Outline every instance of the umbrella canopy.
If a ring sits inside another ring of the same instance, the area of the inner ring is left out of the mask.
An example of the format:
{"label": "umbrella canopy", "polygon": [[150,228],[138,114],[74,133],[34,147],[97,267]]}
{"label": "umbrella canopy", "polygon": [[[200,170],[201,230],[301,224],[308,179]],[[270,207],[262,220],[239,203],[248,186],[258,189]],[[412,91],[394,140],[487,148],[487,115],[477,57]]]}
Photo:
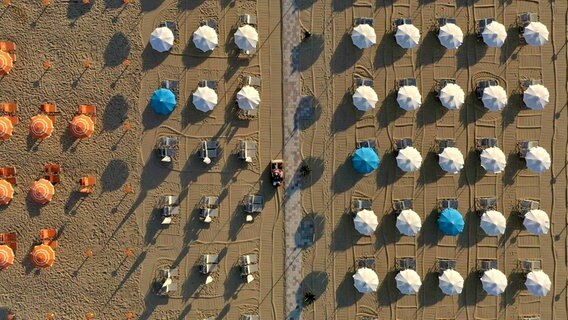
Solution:
{"label": "umbrella canopy", "polygon": [[44,139],[50,137],[54,129],[53,122],[48,116],[44,115],[36,115],[31,118],[30,127],[30,134],[33,138],[38,139]]}
{"label": "umbrella canopy", "polygon": [[414,111],[418,109],[422,104],[421,99],[421,94],[416,86],[403,86],[398,89],[397,100],[399,106],[403,109],[407,111]]}
{"label": "umbrella canopy", "polygon": [[439,287],[445,295],[457,295],[461,293],[463,289],[464,284],[464,280],[462,276],[456,271],[451,269],[446,269],[439,277]]}
{"label": "umbrella canopy", "polygon": [[481,215],[480,222],[480,226],[487,235],[492,236],[497,236],[505,234],[506,224],[506,220],[502,213],[494,210],[488,210]]}
{"label": "umbrella canopy", "polygon": [[94,121],[89,117],[85,115],[76,115],[73,119],[70,125],[70,129],[73,136],[80,139],[89,137],[93,135],[95,127]]}
{"label": "umbrella canopy", "polygon": [[4,179],[0,179],[0,205],[7,205],[13,199],[14,193],[14,189],[11,183],[7,181]]}
{"label": "umbrella canopy", "polygon": [[400,271],[395,277],[397,289],[403,294],[408,295],[417,294],[422,284],[420,277],[417,272],[411,269],[407,269]]}
{"label": "umbrella canopy", "polygon": [[463,232],[465,223],[463,218],[459,211],[455,209],[451,208],[445,208],[440,214],[437,221],[438,227],[444,235],[452,236],[456,236],[460,233]]}
{"label": "umbrella canopy", "polygon": [[551,163],[551,159],[549,153],[544,148],[540,147],[534,147],[530,148],[525,157],[526,162],[528,170],[537,173],[542,173],[550,168]]}
{"label": "umbrella canopy", "polygon": [[548,43],[549,39],[549,32],[546,26],[540,22],[531,22],[524,28],[523,35],[526,43],[532,46],[542,46]]}
{"label": "umbrella canopy", "polygon": [[175,94],[169,89],[161,88],[154,91],[150,99],[150,104],[153,110],[157,113],[163,115],[168,115],[172,113],[175,108],[177,103]]}
{"label": "umbrella canopy", "polygon": [[506,28],[500,22],[494,21],[486,25],[482,33],[482,37],[487,46],[491,47],[498,48],[502,47],[507,36]]}
{"label": "umbrella canopy", "polygon": [[170,28],[166,27],[158,27],[151,33],[150,38],[150,44],[153,49],[159,52],[164,52],[169,51],[172,47],[174,43],[175,38],[174,34]]}
{"label": "umbrella canopy", "polygon": [[54,187],[48,180],[44,179],[39,179],[33,183],[30,192],[31,199],[35,202],[39,204],[46,204],[51,201],[54,195],[55,191]]}
{"label": "umbrella canopy", "polygon": [[485,292],[489,295],[494,295],[494,296],[502,294],[505,290],[507,286],[507,279],[505,275],[499,270],[495,269],[491,269],[484,272],[483,276],[481,278],[482,286]]}
{"label": "umbrella canopy", "polygon": [[376,152],[372,148],[364,147],[356,150],[352,158],[352,163],[354,170],[360,173],[365,174],[370,173],[378,168],[380,161],[378,156]]}
{"label": "umbrella canopy", "polygon": [[250,25],[245,25],[238,28],[234,35],[234,39],[235,43],[239,49],[244,50],[255,50],[257,46],[259,38],[257,30]]}
{"label": "umbrella canopy", "polygon": [[369,86],[363,86],[365,85],[357,87],[352,97],[353,103],[356,108],[361,111],[368,111],[374,108],[377,102],[378,102],[378,98],[377,94],[374,89]]}
{"label": "umbrella canopy", "polygon": [[548,275],[541,270],[535,270],[537,271],[532,271],[528,273],[526,278],[525,285],[530,293],[531,295],[542,297],[547,295],[551,288],[551,281]]}
{"label": "umbrella canopy", "polygon": [[202,51],[205,52],[214,50],[218,44],[218,36],[215,30],[209,26],[203,25],[198,28],[193,34],[193,42],[196,47],[197,48]]}
{"label": "umbrella canopy", "polygon": [[481,165],[486,171],[493,173],[501,173],[505,169],[506,163],[506,157],[502,150],[497,147],[490,147],[483,150],[480,155]]}
{"label": "umbrella canopy", "polygon": [[464,158],[461,152],[457,148],[453,147],[448,147],[443,149],[442,153],[439,154],[439,166],[445,171],[452,174],[457,174],[463,168],[464,164]]}
{"label": "umbrella canopy", "polygon": [[368,210],[364,209],[365,210],[358,211],[354,218],[354,224],[355,228],[360,234],[367,235],[372,235],[376,229],[378,225],[378,218],[372,210]]}
{"label": "umbrella canopy", "polygon": [[0,51],[0,69],[2,73],[7,74],[10,72],[13,67],[13,60],[9,53],[4,51]]}
{"label": "umbrella canopy", "polygon": [[375,31],[373,27],[367,24],[358,24],[353,30],[351,34],[351,38],[354,45],[360,49],[368,48],[375,44],[376,44],[376,35]]}
{"label": "umbrella canopy", "polygon": [[448,49],[457,49],[462,45],[464,36],[462,30],[455,24],[451,23],[447,23],[439,28],[438,38],[442,46]]}
{"label": "umbrella canopy", "polygon": [[245,85],[237,94],[237,102],[240,109],[245,110],[251,110],[255,109],[259,106],[260,102],[260,96],[258,90],[251,86]]}
{"label": "umbrella canopy", "polygon": [[547,213],[542,210],[534,209],[527,212],[524,216],[523,224],[529,233],[531,233],[535,235],[539,235],[548,234],[550,227],[550,221]]}
{"label": "umbrella canopy", "polygon": [[528,108],[535,110],[542,110],[549,102],[549,91],[545,86],[538,84],[535,85],[531,85],[524,91],[523,96],[523,101]]}
{"label": "umbrella canopy", "polygon": [[397,30],[395,34],[395,38],[398,45],[404,49],[408,49],[413,48],[417,46],[420,40],[420,32],[414,25],[410,24],[405,24],[397,26]]}
{"label": "umbrella canopy", "polygon": [[0,117],[0,140],[2,141],[7,139],[13,135],[13,131],[14,127],[13,124],[8,117],[4,116]]}
{"label": "umbrella canopy", "polygon": [[420,231],[422,226],[422,222],[420,217],[415,211],[408,209],[401,211],[397,218],[396,222],[396,226],[399,232],[407,236],[415,236]]}
{"label": "umbrella canopy", "polygon": [[414,172],[418,170],[421,166],[422,162],[422,157],[417,149],[410,146],[408,146],[398,151],[398,154],[396,158],[397,164],[400,169],[405,172]]}
{"label": "umbrella canopy", "polygon": [[482,102],[484,107],[491,111],[495,112],[500,111],[506,106],[507,102],[507,94],[505,90],[500,86],[489,86],[483,89]]}
{"label": "umbrella canopy", "polygon": [[13,250],[9,246],[5,245],[0,245],[0,269],[5,269],[12,265],[13,265],[15,257]]}
{"label": "umbrella canopy", "polygon": [[373,291],[377,291],[378,286],[379,284],[379,280],[377,275],[374,270],[367,268],[359,268],[355,274],[353,275],[354,283],[355,288],[361,293],[368,293]]}
{"label": "umbrella canopy", "polygon": [[439,99],[442,105],[446,108],[450,110],[455,110],[460,108],[464,104],[465,100],[465,94],[463,90],[458,84],[448,83],[441,89],[439,95]]}
{"label": "umbrella canopy", "polygon": [[36,267],[41,268],[48,268],[52,266],[55,260],[55,252],[52,247],[42,244],[40,245],[35,245],[30,255],[31,261]]}
{"label": "umbrella canopy", "polygon": [[198,87],[196,91],[193,94],[193,103],[197,110],[204,112],[208,112],[214,109],[218,102],[218,96],[216,92],[212,89],[208,87]]}

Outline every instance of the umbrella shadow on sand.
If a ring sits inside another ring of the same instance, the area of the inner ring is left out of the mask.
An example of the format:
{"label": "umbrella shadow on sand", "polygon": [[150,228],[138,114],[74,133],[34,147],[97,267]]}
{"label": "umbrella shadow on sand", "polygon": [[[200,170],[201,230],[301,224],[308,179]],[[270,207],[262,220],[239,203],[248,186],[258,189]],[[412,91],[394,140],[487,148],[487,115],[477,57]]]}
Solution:
{"label": "umbrella shadow on sand", "polygon": [[390,270],[385,276],[383,280],[381,281],[377,291],[378,301],[379,306],[387,306],[401,299],[403,296],[399,291],[396,286],[395,276],[397,275],[398,271],[396,270]]}
{"label": "umbrella shadow on sand", "polygon": [[[322,52],[324,52],[324,40],[323,35],[319,34],[312,34],[310,37],[305,39],[294,48],[293,51],[298,51],[292,55],[292,68],[295,68],[297,65],[300,72],[306,71],[309,68],[318,60]],[[303,0],[306,1],[312,1],[310,0]]]}
{"label": "umbrella shadow on sand", "polygon": [[[442,236],[438,229],[437,221],[438,219],[439,213],[437,209],[432,209],[425,217],[423,221],[421,230],[433,230],[433,232],[419,232],[417,240],[419,246],[433,247],[437,245]],[[424,212],[426,213],[427,208]]]}
{"label": "umbrella shadow on sand", "polygon": [[101,176],[101,184],[102,192],[111,192],[116,191],[124,185],[128,179],[129,175],[129,168],[127,163],[122,160],[118,159],[112,159],[107,165]]}
{"label": "umbrella shadow on sand", "polygon": [[375,250],[377,251],[391,244],[395,243],[401,239],[403,235],[400,233],[396,227],[397,214],[393,212],[383,215],[379,224],[378,229],[375,234],[377,234],[375,241]]}
{"label": "umbrella shadow on sand", "polygon": [[522,169],[526,167],[526,162],[520,158],[518,152],[513,151],[508,154],[507,160],[507,164],[503,173],[502,181],[505,186],[509,186],[513,184],[518,174]]}
{"label": "umbrella shadow on sand", "polygon": [[[363,54],[363,50],[359,49],[353,45],[350,34],[345,33],[341,39],[338,45],[333,53],[331,57],[330,66],[331,70],[333,74],[338,74],[346,71],[350,68],[354,66],[356,62],[360,59]],[[340,2],[346,2],[345,0]]]}
{"label": "umbrella shadow on sand", "polygon": [[416,111],[417,125],[419,127],[424,127],[435,123],[443,117],[449,110],[441,105],[437,96],[437,92],[430,90],[424,99],[424,101],[420,108]]}
{"label": "umbrella shadow on sand", "polygon": [[477,121],[483,117],[488,111],[488,109],[484,107],[480,99],[478,99],[474,90],[465,96],[465,101],[464,105],[460,108],[459,113],[459,120],[461,124],[465,127]]}
{"label": "umbrella shadow on sand", "polygon": [[364,294],[358,292],[356,288],[354,287],[353,272],[346,272],[345,275],[336,290],[336,294],[337,308],[343,308],[348,307],[353,305],[362,298]]}
{"label": "umbrella shadow on sand", "polygon": [[[121,32],[116,32],[111,38],[105,49],[103,54],[104,62],[105,67],[115,67],[121,65],[124,61],[128,59],[131,49],[130,42],[126,35]],[[122,1],[119,2],[122,4]]]}
{"label": "umbrella shadow on sand", "polygon": [[500,64],[506,64],[509,59],[510,58],[514,60],[518,58],[518,52],[516,52],[520,45],[520,38],[519,27],[515,26],[510,26],[507,30],[507,36],[506,40],[504,44],[500,49]]}
{"label": "umbrella shadow on sand", "polygon": [[157,114],[153,109],[150,103],[150,101],[145,108],[142,113],[142,123],[144,130],[148,130],[156,128],[169,118],[169,115],[165,115]]}
{"label": "umbrella shadow on sand", "polygon": [[436,182],[442,177],[446,174],[439,166],[438,162],[439,160],[438,153],[433,150],[429,150],[423,160],[419,176],[417,183],[422,186]]}
{"label": "umbrella shadow on sand", "polygon": [[331,249],[333,251],[345,251],[353,247],[354,243],[357,243],[358,239],[362,237],[354,228],[353,217],[351,213],[346,211],[345,213],[341,214],[337,223],[335,230],[333,231]]}
{"label": "umbrella shadow on sand", "polygon": [[407,112],[399,107],[397,100],[398,93],[397,90],[391,90],[385,97],[381,105],[377,114],[377,121],[379,125],[379,128],[387,128],[391,123],[395,121]]}
{"label": "umbrella shadow on sand", "polygon": [[67,18],[71,20],[72,20],[71,25],[73,26],[79,18],[86,14],[90,12],[95,2],[96,1],[90,1],[86,4],[81,1],[70,1],[68,2],[67,11]]}
{"label": "umbrella shadow on sand", "polygon": [[458,69],[466,69],[478,63],[485,55],[487,51],[488,47],[483,41],[479,39],[476,33],[469,33],[464,35],[463,42],[461,46],[457,49],[456,55],[457,61],[457,65]]}
{"label": "umbrella shadow on sand", "polygon": [[112,131],[117,129],[121,127],[121,126],[127,118],[129,106],[128,102],[123,94],[118,94],[111,97],[104,110],[103,117],[103,130],[108,131]]}
{"label": "umbrella shadow on sand", "polygon": [[387,67],[392,66],[395,62],[399,60],[406,54],[407,50],[400,47],[397,43],[394,35],[395,33],[391,31],[384,34],[380,41],[378,45],[377,52],[375,56],[374,63],[375,69],[378,69]]}
{"label": "umbrella shadow on sand", "polygon": [[481,167],[480,154],[478,150],[474,149],[470,149],[467,153],[464,158],[464,168],[460,171],[459,175],[458,184],[460,188],[464,186],[473,186],[483,178],[486,174],[486,170]]}
{"label": "umbrella shadow on sand", "polygon": [[325,167],[323,159],[309,156],[304,159],[297,170],[299,171],[298,175],[301,176],[301,170],[304,165],[308,166],[312,171],[306,176],[302,178],[301,184],[300,188],[303,190],[309,188],[313,185],[322,177],[325,170]]}
{"label": "umbrella shadow on sand", "polygon": [[142,59],[142,70],[147,71],[155,68],[161,64],[165,60],[169,54],[167,51],[162,53],[158,52],[152,48],[149,42],[148,42],[141,55]]}
{"label": "umbrella shadow on sand", "polygon": [[377,185],[379,189],[384,188],[397,182],[405,173],[401,170],[399,168],[396,160],[397,152],[393,150],[388,150],[390,151],[385,152],[380,160],[380,165],[378,169],[377,180]]}
{"label": "umbrella shadow on sand", "polygon": [[356,172],[353,168],[351,162],[351,156],[348,156],[345,160],[335,171],[333,176],[332,181],[331,187],[334,193],[342,193],[347,191],[353,187],[362,177],[362,175]]}
{"label": "umbrella shadow on sand", "polygon": [[448,50],[443,46],[439,43],[438,37],[438,33],[435,29],[430,29],[426,34],[422,40],[417,50],[417,69],[421,66],[425,66],[436,63],[442,59],[444,55]]}
{"label": "umbrella shadow on sand", "polygon": [[438,287],[439,283],[438,276],[440,275],[436,272],[427,272],[424,276],[420,290],[418,293],[419,305],[422,307],[427,307],[432,306],[441,301],[442,301],[445,295]]}
{"label": "umbrella shadow on sand", "polygon": [[458,300],[458,304],[460,308],[471,306],[473,306],[477,304],[484,299],[487,295],[483,289],[480,279],[480,273],[476,270],[471,270],[465,278],[463,287],[473,291],[473,294],[460,294]]}
{"label": "umbrella shadow on sand", "polygon": [[354,125],[360,117],[360,113],[358,113],[352,102],[352,96],[350,92],[346,92],[343,97],[340,103],[335,110],[331,123],[331,132],[336,133],[342,132],[348,129]]}
{"label": "umbrella shadow on sand", "polygon": [[512,93],[509,97],[507,105],[502,112],[502,124],[504,128],[505,128],[514,123],[518,115],[521,110],[524,103],[523,100],[523,91],[518,91]]}

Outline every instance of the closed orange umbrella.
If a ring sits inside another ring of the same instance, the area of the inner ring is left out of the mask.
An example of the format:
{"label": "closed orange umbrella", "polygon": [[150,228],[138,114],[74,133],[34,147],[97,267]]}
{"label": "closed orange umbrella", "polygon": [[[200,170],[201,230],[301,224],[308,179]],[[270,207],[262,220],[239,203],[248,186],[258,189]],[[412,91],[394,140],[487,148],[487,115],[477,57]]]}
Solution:
{"label": "closed orange umbrella", "polygon": [[14,190],[12,184],[7,181],[3,179],[0,179],[0,205],[8,205],[12,198],[13,200]]}
{"label": "closed orange umbrella", "polygon": [[8,117],[4,116],[0,117],[0,140],[5,140],[12,136],[14,127],[12,123]]}
{"label": "closed orange umbrella", "polygon": [[44,179],[40,179],[35,181],[32,186],[30,190],[30,195],[33,201],[39,204],[46,204],[52,200],[55,190],[52,184],[48,180]]}
{"label": "closed orange umbrella", "polygon": [[94,132],[95,125],[92,119],[85,115],[76,115],[73,119],[70,125],[70,129],[73,136],[80,139],[92,136]]}
{"label": "closed orange umbrella", "polygon": [[44,139],[50,137],[54,129],[53,122],[48,116],[44,115],[37,115],[31,118],[30,129],[30,135],[37,139]]}
{"label": "closed orange umbrella", "polygon": [[55,252],[52,247],[42,244],[40,245],[36,245],[33,249],[30,255],[31,261],[36,267],[41,268],[48,268],[52,266],[55,260]]}
{"label": "closed orange umbrella", "polygon": [[5,245],[0,245],[0,269],[4,269],[12,265],[13,265],[15,256],[13,250],[9,246]]}
{"label": "closed orange umbrella", "polygon": [[4,51],[0,51],[0,69],[4,74],[8,74],[11,70],[13,67],[13,60],[9,53]]}

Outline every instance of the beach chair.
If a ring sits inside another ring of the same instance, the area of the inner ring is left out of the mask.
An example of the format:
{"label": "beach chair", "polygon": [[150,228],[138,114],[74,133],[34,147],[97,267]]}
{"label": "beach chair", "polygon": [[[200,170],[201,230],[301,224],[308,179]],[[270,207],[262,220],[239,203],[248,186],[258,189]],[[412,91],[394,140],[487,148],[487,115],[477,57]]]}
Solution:
{"label": "beach chair", "polygon": [[0,110],[3,114],[14,115],[18,110],[18,105],[17,103],[3,102],[1,103],[0,104]]}
{"label": "beach chair", "polygon": [[251,275],[258,272],[259,270],[259,265],[257,264],[248,264],[250,265],[241,266],[241,276],[246,276]]}
{"label": "beach chair", "polygon": [[162,80],[159,87],[171,90],[176,96],[176,97],[179,96],[179,81],[175,80]]}
{"label": "beach chair", "polygon": [[539,201],[535,200],[525,199],[521,199],[523,200],[519,200],[517,204],[517,208],[516,208],[519,213],[520,218],[524,218],[524,216],[528,211],[532,210],[536,210],[540,208],[540,204]]}
{"label": "beach chair", "polygon": [[437,93],[437,97],[439,97],[439,95],[440,91],[447,85],[450,84],[454,84],[457,82],[453,79],[438,79],[436,80],[435,81],[435,92]]}
{"label": "beach chair", "polygon": [[44,171],[45,173],[58,174],[62,171],[62,167],[60,165],[56,164],[45,164],[44,167]]}
{"label": "beach chair", "polygon": [[492,269],[498,269],[498,261],[495,259],[478,259],[477,262],[478,267],[478,271],[482,276],[484,272],[489,270]]}
{"label": "beach chair", "polygon": [[218,217],[219,211],[219,198],[216,196],[203,196],[200,202],[200,220],[207,223],[211,222],[212,218]]}
{"label": "beach chair", "polygon": [[170,163],[176,158],[179,145],[179,140],[177,137],[163,136],[158,139],[156,151],[161,162],[166,163]]}
{"label": "beach chair", "polygon": [[252,76],[245,76],[244,79],[243,84],[246,85],[252,86],[258,88],[262,87],[261,86],[261,78]]}
{"label": "beach chair", "polygon": [[413,200],[411,199],[395,199],[393,202],[393,210],[396,212],[400,212],[404,210],[411,209],[413,208]]}
{"label": "beach chair", "polygon": [[356,88],[362,86],[366,86],[373,87],[374,85],[374,80],[372,79],[357,77],[355,77],[354,80],[354,87]]}
{"label": "beach chair", "polygon": [[95,116],[96,114],[96,107],[92,105],[82,104],[78,106],[78,113],[90,116]]}
{"label": "beach chair", "polygon": [[179,207],[179,196],[167,195],[161,198],[160,201],[162,208],[160,211],[160,218],[162,219],[161,224],[164,225],[168,225],[172,223],[173,216],[178,215],[180,210]]}
{"label": "beach chair", "polygon": [[243,255],[239,257],[239,262],[238,260],[239,266],[244,266],[252,264],[257,264],[258,262],[258,254],[246,254],[248,255]]}
{"label": "beach chair", "polygon": [[201,80],[198,82],[198,86],[201,87],[208,87],[214,90],[216,90],[218,86],[218,82],[213,80]]}
{"label": "beach chair", "polygon": [[354,214],[362,210],[371,210],[372,204],[372,199],[368,198],[363,198],[353,197],[351,203],[351,212]]}
{"label": "beach chair", "polygon": [[4,178],[4,179],[14,186],[18,185],[17,184],[17,178],[15,177],[8,177]]}
{"label": "beach chair", "polygon": [[373,26],[374,19],[371,17],[356,17],[358,18],[354,18],[354,20],[353,25],[356,26],[363,24],[366,24],[370,26]]}
{"label": "beach chair", "polygon": [[239,320],[260,320],[260,316],[259,315],[251,314],[241,314]]}
{"label": "beach chair", "polygon": [[454,259],[440,259],[436,261],[436,265],[437,271],[440,275],[441,274],[446,270],[450,270],[449,269],[455,270],[456,269],[457,261]]}
{"label": "beach chair", "polygon": [[457,22],[455,18],[447,17],[442,17],[437,19],[437,27],[439,28],[449,23],[456,24],[457,24]]}
{"label": "beach chair", "polygon": [[356,143],[356,149],[365,148],[371,148],[375,150],[376,150],[376,140],[374,139],[365,139],[361,140],[358,140]]}
{"label": "beach chair", "polygon": [[357,260],[357,268],[366,268],[375,269],[376,263],[376,259],[373,257],[362,257]]}
{"label": "beach chair", "polygon": [[166,27],[170,29],[174,35],[174,41],[175,43],[179,42],[179,29],[177,23],[174,21],[164,21],[159,24],[159,27]]}
{"label": "beach chair", "polygon": [[10,166],[0,167],[0,176],[3,178],[15,177],[17,172],[16,167]]}
{"label": "beach chair", "polygon": [[543,83],[544,82],[540,79],[524,79],[520,81],[520,86],[523,91],[528,89],[530,85],[542,85]]}
{"label": "beach chair", "polygon": [[393,23],[395,29],[395,31],[397,27],[406,24],[412,24],[412,19],[408,18],[397,18],[399,19],[395,19]]}
{"label": "beach chair", "polygon": [[532,271],[542,270],[542,261],[537,259],[529,259],[525,260],[519,261],[519,268],[522,273],[526,275],[527,274]]}
{"label": "beach chair", "polygon": [[206,19],[208,20],[204,20],[200,21],[199,25],[202,26],[208,26],[217,31],[218,31],[218,22],[214,19]]}
{"label": "beach chair", "polygon": [[539,22],[539,17],[537,13],[525,12],[521,13],[517,16],[517,24],[522,28],[526,27],[526,26],[532,22]]}
{"label": "beach chair", "polygon": [[401,271],[409,269],[412,270],[416,270],[416,258],[412,257],[404,257],[406,258],[401,258],[397,259],[397,263],[396,268],[398,271]]}
{"label": "beach chair", "polygon": [[248,163],[252,162],[253,159],[256,158],[257,148],[257,142],[252,140],[239,140],[239,147],[238,158],[247,162]]}
{"label": "beach chair", "polygon": [[485,18],[477,21],[476,26],[476,34],[479,40],[482,40],[482,33],[487,25],[496,20],[495,18]]}
{"label": "beach chair", "polygon": [[405,86],[417,86],[417,80],[414,78],[405,78],[407,79],[402,79],[397,82],[397,89],[398,89]]}
{"label": "beach chair", "polygon": [[203,254],[205,255],[201,255],[199,263],[199,269],[200,273],[205,274],[209,274],[217,271],[218,269],[219,258],[218,255],[214,254]]}
{"label": "beach chair", "polygon": [[239,21],[240,25],[244,25],[249,24],[247,25],[257,26],[257,16],[253,15],[245,14],[239,16]]}
{"label": "beach chair", "polygon": [[438,211],[440,212],[445,209],[449,209],[449,208],[457,210],[459,205],[459,203],[457,199],[453,198],[449,198],[447,199],[441,199],[438,204]]}
{"label": "beach chair", "polygon": [[436,143],[437,151],[438,153],[442,153],[445,148],[451,147],[455,147],[455,140],[453,139],[436,139]]}
{"label": "beach chair", "polygon": [[479,215],[483,214],[483,212],[490,210],[496,210],[497,206],[497,199],[494,197],[479,197],[481,198],[476,198],[475,203],[475,208],[478,212]]}
{"label": "beach chair", "polygon": [[396,139],[393,145],[395,151],[398,151],[407,147],[411,147],[413,146],[413,142],[411,138],[405,138],[401,139]]}
{"label": "beach chair", "polygon": [[243,201],[244,205],[244,211],[247,213],[260,213],[263,209],[264,203],[264,199],[262,195],[250,194],[245,196]]}
{"label": "beach chair", "polygon": [[498,86],[499,84],[500,83],[496,80],[492,79],[488,79],[486,80],[482,80],[478,82],[477,83],[475,92],[478,99],[481,100],[483,96],[484,89],[490,86]]}
{"label": "beach chair", "polygon": [[82,193],[87,194],[92,193],[96,184],[96,177],[88,176],[84,177],[79,178],[79,192]]}
{"label": "beach chair", "polygon": [[53,115],[57,113],[58,113],[57,107],[55,103],[44,103],[40,105],[40,111],[48,115]]}
{"label": "beach chair", "polygon": [[12,242],[16,242],[17,240],[17,234],[15,233],[0,233],[0,244],[7,245]]}
{"label": "beach chair", "polygon": [[498,142],[497,138],[479,138],[477,139],[476,140],[476,149],[479,151],[481,151],[487,148],[493,147],[497,147],[498,146]]}
{"label": "beach chair", "polygon": [[541,320],[541,319],[540,315],[519,315],[519,320]]}
{"label": "beach chair", "polygon": [[217,141],[213,140],[205,141],[205,140],[200,142],[199,158],[203,160],[203,162],[207,164],[210,163],[210,159],[217,158],[218,156],[218,145]]}
{"label": "beach chair", "polygon": [[534,147],[538,147],[539,146],[538,141],[536,141],[532,140],[532,141],[527,140],[525,141],[521,141],[517,143],[517,148],[519,156],[522,159],[524,159],[529,150]]}
{"label": "beach chair", "polygon": [[58,235],[57,230],[55,229],[41,229],[39,233],[39,238],[41,243],[45,245],[47,245],[53,248],[57,248],[57,243],[56,239]]}

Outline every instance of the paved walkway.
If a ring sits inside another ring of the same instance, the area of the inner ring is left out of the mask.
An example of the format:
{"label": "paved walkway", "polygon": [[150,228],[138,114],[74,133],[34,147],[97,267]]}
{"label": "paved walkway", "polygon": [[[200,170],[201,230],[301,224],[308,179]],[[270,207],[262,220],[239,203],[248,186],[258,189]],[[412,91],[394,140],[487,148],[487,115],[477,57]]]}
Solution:
{"label": "paved walkway", "polygon": [[299,185],[300,181],[297,168],[299,168],[301,160],[299,135],[296,122],[296,110],[300,100],[300,77],[298,65],[298,53],[296,49],[300,42],[300,36],[299,11],[294,0],[282,0],[282,41],[283,69],[284,123],[284,158],[287,174],[285,184],[284,206],[285,218],[285,245],[286,249],[285,270],[285,306],[286,318],[292,320],[300,319],[301,304],[300,284],[302,280],[301,248],[296,245],[296,234],[302,218],[300,191]]}

